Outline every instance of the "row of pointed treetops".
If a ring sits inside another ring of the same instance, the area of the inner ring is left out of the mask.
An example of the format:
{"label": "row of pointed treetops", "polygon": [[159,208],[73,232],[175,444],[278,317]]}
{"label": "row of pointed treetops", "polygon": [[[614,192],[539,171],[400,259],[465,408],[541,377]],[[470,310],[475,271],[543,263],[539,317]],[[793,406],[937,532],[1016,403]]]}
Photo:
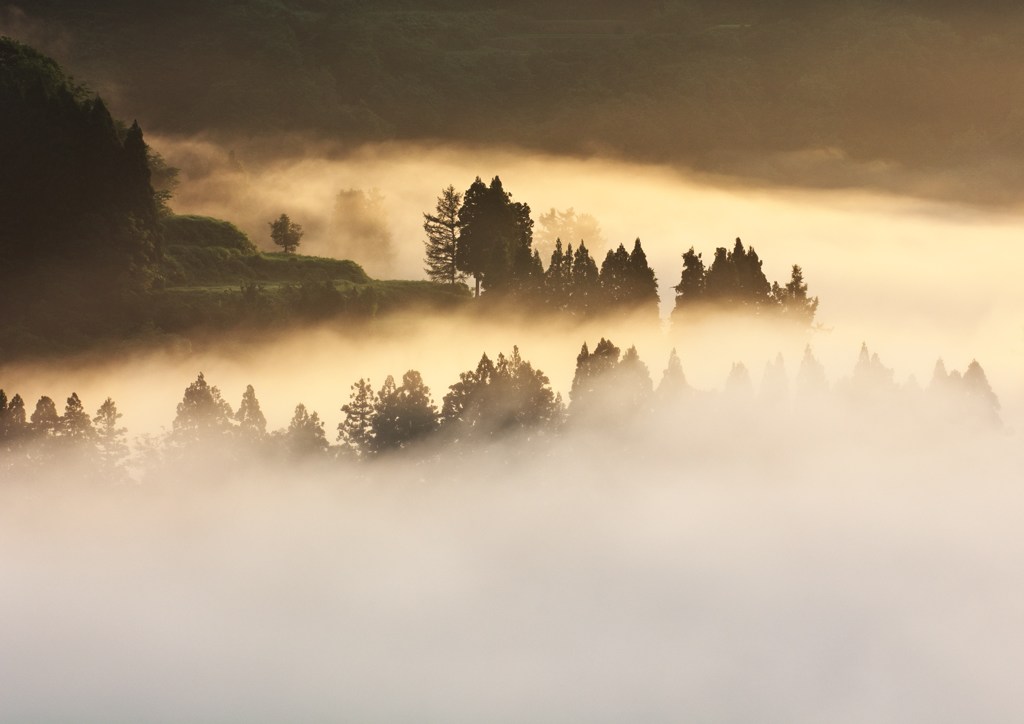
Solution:
{"label": "row of pointed treetops", "polygon": [[[599,269],[584,240],[565,246],[557,239],[546,271],[533,242],[533,222],[528,204],[513,201],[497,176],[487,186],[478,176],[463,195],[450,185],[439,195],[434,213],[424,213],[425,249],[425,270],[432,281],[454,285],[472,279],[475,293],[524,302],[540,302],[548,310],[566,312],[583,317],[614,311],[645,311],[657,316],[659,300],[658,282],[638,238],[629,252],[623,244],[607,253]],[[762,315],[771,313],[805,325],[812,324],[819,300],[809,295],[800,265],[793,265],[790,281],[784,285],[769,283],[762,269],[762,262],[753,247],[746,249],[738,237],[732,249],[718,247],[709,266],[692,247],[683,255],[683,267],[676,294],[675,314],[703,307],[716,307]]]}
{"label": "row of pointed treetops", "polygon": [[[378,390],[365,378],[352,384],[349,400],[339,408],[344,418],[337,426],[336,445],[330,444],[320,415],[299,403],[287,428],[270,433],[253,386],[247,386],[236,412],[201,373],[185,390],[169,433],[152,444],[169,459],[200,446],[223,455],[270,455],[288,459],[332,455],[361,461],[404,449],[434,450],[497,440],[510,435],[532,439],[556,434],[567,425],[598,423],[602,427],[651,421],[660,425],[674,413],[701,419],[760,410],[773,425],[798,401],[801,416],[809,409],[805,404],[837,399],[877,413],[879,404],[917,414],[916,420],[966,423],[976,427],[999,426],[999,404],[980,365],[974,360],[963,373],[948,373],[940,360],[928,389],[893,383],[893,373],[863,346],[852,376],[832,388],[808,345],[792,386],[781,356],[767,366],[757,393],[744,364],[734,364],[721,393],[697,392],[687,383],[679,358],[673,349],[657,388],[634,346],[624,353],[611,342],[602,338],[592,352],[585,343],[577,357],[568,407],[553,390],[546,375],[521,358],[518,348],[492,361],[485,353],[475,368],[462,373],[437,407],[419,372],[408,370],[399,383],[390,375]],[[19,394],[9,398],[0,389],[0,471],[16,472],[49,460],[65,460],[61,452],[86,462],[99,474],[107,476],[121,473],[130,453],[116,404],[108,398],[90,418],[77,394],[71,394],[61,415],[50,397],[41,397],[29,417]]]}

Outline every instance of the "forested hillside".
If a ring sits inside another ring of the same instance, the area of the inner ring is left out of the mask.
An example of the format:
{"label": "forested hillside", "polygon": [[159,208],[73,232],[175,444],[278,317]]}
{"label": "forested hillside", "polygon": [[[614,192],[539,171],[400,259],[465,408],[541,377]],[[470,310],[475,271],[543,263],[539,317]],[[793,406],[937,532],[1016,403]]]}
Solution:
{"label": "forested hillside", "polygon": [[1016,201],[1022,192],[1016,168],[1023,159],[1024,73],[1024,10],[1009,1],[972,5],[947,2],[850,0],[840,3],[679,0],[671,2],[534,2],[268,0],[153,2],[141,7],[118,0],[79,3],[66,0],[39,0],[19,13],[8,10],[3,27],[43,46],[117,92],[118,108],[135,109],[153,131],[183,133],[262,134],[301,130],[346,143],[394,138],[518,143],[555,152],[603,153],[805,185],[900,184],[902,169],[918,180],[917,192],[934,194],[958,193],[977,201]]}
{"label": "forested hillside", "polygon": [[56,62],[26,45],[0,37],[0,219],[0,267],[4,275],[0,290],[0,361],[27,354],[74,351],[138,338],[249,326],[260,327],[340,315],[363,320],[400,307],[457,305],[469,296],[464,287],[452,289],[425,282],[373,281],[355,261],[259,252],[246,235],[229,222],[210,218],[175,215],[168,205],[168,193],[154,190],[152,169],[167,170],[146,143],[140,125],[117,122],[101,98],[71,78]]}

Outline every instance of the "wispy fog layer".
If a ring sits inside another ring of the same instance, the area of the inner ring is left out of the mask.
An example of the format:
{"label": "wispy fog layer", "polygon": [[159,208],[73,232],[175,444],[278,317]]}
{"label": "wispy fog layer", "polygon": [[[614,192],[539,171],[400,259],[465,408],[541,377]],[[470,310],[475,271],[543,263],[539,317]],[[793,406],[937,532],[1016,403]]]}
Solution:
{"label": "wispy fog layer", "polygon": [[1016,679],[1024,654],[1020,602],[1024,593],[1019,528],[1021,449],[1018,438],[931,425],[849,424],[822,411],[777,425],[735,407],[588,426],[552,442],[517,443],[440,459],[273,470],[246,468],[157,477],[142,487],[84,488],[73,478],[0,489],[0,718],[11,721],[666,721],[907,722],[1017,721],[1024,713]]}
{"label": "wispy fog layer", "polygon": [[[553,208],[592,217],[610,246],[640,238],[661,285],[663,317],[670,312],[681,269],[681,254],[693,245],[710,262],[715,246],[729,246],[737,235],[758,251],[769,280],[787,281],[791,264],[801,264],[812,293],[822,299],[817,320],[858,343],[865,338],[886,354],[964,356],[1024,355],[1024,287],[1017,283],[1016,271],[1024,261],[1020,239],[1024,224],[1020,215],[854,192],[802,192],[717,186],[714,179],[687,178],[667,169],[603,161],[556,158],[516,151],[397,145],[366,147],[343,156],[330,147],[295,144],[294,160],[283,160],[279,148],[271,161],[264,161],[258,143],[231,149],[196,140],[149,138],[184,174],[174,204],[176,211],[217,215],[235,221],[266,249],[271,247],[266,223],[283,211],[307,228],[302,251],[325,254],[338,250],[344,221],[337,216],[338,192],[355,189],[371,195],[377,189],[378,230],[389,233],[394,256],[389,275],[401,278],[423,278],[422,212],[432,210],[440,191],[450,184],[463,191],[475,177],[499,175],[515,200],[529,202],[542,235],[541,217]],[[374,269],[375,258],[358,259]]]}
{"label": "wispy fog layer", "polygon": [[[319,412],[331,440],[354,380],[420,370],[436,401],[483,354],[519,349],[566,397],[580,345],[606,336],[623,348],[635,344],[657,383],[674,347],[692,387],[720,391],[734,362],[744,362],[758,388],[765,365],[782,353],[791,383],[809,342],[837,393],[814,404],[772,409],[759,397],[708,395],[637,418],[615,413],[575,422],[558,437],[387,458],[367,464],[215,466],[202,456],[118,486],[86,485],[72,467],[45,481],[6,480],[0,491],[0,719],[12,721],[542,721],[1012,722],[1024,718],[1017,679],[1024,655],[1021,505],[1024,324],[1019,219],[862,195],[751,192],[703,185],[656,168],[400,146],[368,149],[348,157],[262,164],[201,143],[158,139],[157,146],[186,173],[175,208],[234,219],[262,243],[266,221],[284,212],[308,229],[303,251],[326,253],[340,197],[380,212],[367,227],[392,240],[394,276],[420,276],[420,217],[443,187],[498,173],[518,201],[591,215],[611,245],[640,236],[661,281],[666,318],[682,252],[693,244],[706,255],[740,235],[761,254],[768,278],[783,280],[798,262],[820,302],[818,330],[805,332],[707,316],[681,324],[618,318],[586,324],[472,315],[390,317],[363,328],[334,323],[247,338],[192,339],[152,349],[0,367],[0,387],[27,400],[78,393],[89,411],[112,395],[132,433],[161,433],[199,370],[236,409],[246,384],[253,384],[272,429],[284,427],[298,401]],[[999,430],[949,419],[900,402],[926,386],[938,357],[961,372],[976,356],[1003,405]],[[904,387],[889,400],[860,406],[858,390],[844,387],[864,340]]]}

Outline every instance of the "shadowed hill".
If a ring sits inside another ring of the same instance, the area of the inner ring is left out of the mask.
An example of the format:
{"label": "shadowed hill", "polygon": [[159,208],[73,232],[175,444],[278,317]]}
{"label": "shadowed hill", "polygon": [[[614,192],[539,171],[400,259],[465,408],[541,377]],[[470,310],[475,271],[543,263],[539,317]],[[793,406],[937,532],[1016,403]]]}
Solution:
{"label": "shadowed hill", "polygon": [[468,297],[465,288],[447,289],[428,283],[375,282],[354,261],[258,252],[246,235],[229,222],[198,216],[173,216],[151,184],[150,153],[137,122],[128,127],[112,118],[103,100],[72,80],[54,61],[23,44],[0,37],[0,219],[0,267],[4,275],[0,290],[0,360],[32,354],[73,351],[144,336],[292,323],[340,315],[365,320],[385,311],[411,306],[456,305]]}
{"label": "shadowed hill", "polygon": [[9,26],[26,34],[61,38],[60,58],[117,88],[122,106],[144,112],[149,127],[160,132],[241,135],[304,132],[350,143],[389,138],[514,143],[562,153],[601,153],[799,185],[909,185],[921,194],[962,196],[974,201],[1011,202],[1020,198],[1024,142],[1018,130],[1024,111],[1024,47],[1017,41],[1024,29],[1024,10],[1014,3],[994,2],[977,7],[947,2],[850,0],[842,3],[743,0],[616,3],[597,1],[550,4],[532,2],[279,0],[153,2],[142,8],[116,0],[79,3],[68,0],[40,0]]}

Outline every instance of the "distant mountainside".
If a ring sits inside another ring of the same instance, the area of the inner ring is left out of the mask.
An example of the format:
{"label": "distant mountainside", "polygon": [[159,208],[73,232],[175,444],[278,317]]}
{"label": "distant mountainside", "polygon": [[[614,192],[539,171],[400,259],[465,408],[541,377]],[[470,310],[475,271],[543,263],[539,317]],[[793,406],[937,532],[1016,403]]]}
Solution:
{"label": "distant mountainside", "polygon": [[807,185],[900,184],[899,170],[915,172],[925,193],[940,193],[949,176],[961,179],[956,191],[974,200],[1008,202],[1020,199],[1024,106],[1024,6],[1000,0],[974,4],[923,0],[815,2],[808,0],[683,0],[622,3],[603,0],[545,3],[534,0],[234,0],[158,0],[141,5],[120,0],[36,0],[20,14],[7,13],[6,28],[44,43],[62,59],[116,91],[118,107],[136,109],[152,131],[243,135],[306,132],[343,142],[398,138],[515,143],[561,153],[601,153]]}

